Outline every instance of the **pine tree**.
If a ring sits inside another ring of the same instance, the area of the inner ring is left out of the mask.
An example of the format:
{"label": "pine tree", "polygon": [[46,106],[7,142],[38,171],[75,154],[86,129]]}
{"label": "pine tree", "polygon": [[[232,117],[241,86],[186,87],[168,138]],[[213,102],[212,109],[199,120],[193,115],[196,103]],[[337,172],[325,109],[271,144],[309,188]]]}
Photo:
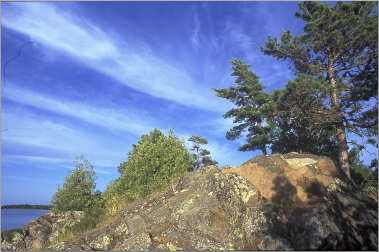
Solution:
{"label": "pine tree", "polygon": [[293,81],[288,81],[285,88],[281,90],[274,90],[271,94],[273,105],[269,117],[271,121],[275,122],[276,128],[275,134],[271,136],[272,140],[272,144],[271,148],[273,152],[286,153],[292,151],[317,154],[318,155],[325,155],[334,159],[336,155],[336,131],[334,125],[336,119],[328,108],[327,99],[327,85],[324,79],[320,77],[316,78],[310,75],[299,74]]}
{"label": "pine tree", "polygon": [[[303,19],[305,23],[303,34],[293,37],[289,31],[282,33],[280,42],[275,38],[269,37],[262,50],[266,55],[270,55],[280,60],[288,60],[296,72],[322,76],[326,79],[329,88],[330,112],[336,120],[335,125],[337,136],[340,167],[350,179],[350,167],[348,157],[348,147],[346,137],[346,130],[357,133],[362,129],[373,129],[377,123],[377,118],[372,111],[377,111],[376,107],[366,110],[358,104],[362,101],[371,99],[378,90],[371,85],[376,85],[377,73],[377,33],[378,28],[377,13],[374,8],[378,4],[374,2],[358,2],[348,3],[338,2],[332,7],[328,4],[313,2],[298,3],[302,13],[296,13],[296,17]],[[354,96],[355,91],[366,87],[373,92],[367,97]],[[368,134],[376,134],[372,131]]]}
{"label": "pine tree", "polygon": [[264,86],[258,83],[258,77],[252,71],[248,70],[249,66],[238,60],[233,60],[233,75],[239,77],[235,80],[239,87],[234,87],[223,89],[215,89],[219,97],[231,100],[237,107],[227,112],[223,117],[234,117],[234,122],[239,124],[231,129],[227,134],[227,138],[232,140],[241,135],[244,129],[247,131],[247,143],[240,147],[241,151],[260,149],[266,155],[266,148],[271,148],[272,153],[286,153],[295,151],[301,153],[312,153],[318,155],[326,155],[338,162],[335,158],[339,154],[335,152],[337,148],[336,141],[336,130],[334,126],[335,118],[328,108],[327,99],[328,87],[326,81],[321,77],[315,77],[310,75],[300,74],[292,81],[289,81],[284,89],[276,89],[269,93],[263,90]]}
{"label": "pine tree", "polygon": [[234,103],[237,107],[226,112],[223,116],[225,118],[234,118],[233,122],[239,124],[231,129],[226,133],[226,138],[229,140],[233,140],[241,136],[241,135],[246,129],[248,133],[246,136],[247,142],[238,149],[242,151],[261,150],[265,156],[267,153],[267,147],[271,142],[269,135],[272,128],[269,124],[264,125],[267,113],[270,109],[270,96],[262,90],[266,87],[259,83],[259,77],[249,70],[250,66],[239,60],[234,59],[231,61],[233,71],[232,76],[236,76],[238,78],[234,81],[238,86],[221,89],[214,88],[218,97],[227,99]]}
{"label": "pine tree", "polygon": [[206,145],[209,143],[206,139],[199,136],[192,136],[187,140],[191,142],[192,142],[192,147],[190,150],[194,154],[192,154],[194,162],[194,170],[204,166],[215,165],[217,165],[218,162],[210,158],[210,152],[202,147],[202,145]]}

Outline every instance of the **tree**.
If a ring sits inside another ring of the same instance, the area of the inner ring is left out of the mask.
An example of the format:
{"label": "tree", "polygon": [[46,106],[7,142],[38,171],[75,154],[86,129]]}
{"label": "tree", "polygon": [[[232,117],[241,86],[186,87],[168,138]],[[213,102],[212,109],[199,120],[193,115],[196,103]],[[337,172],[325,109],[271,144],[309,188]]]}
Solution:
{"label": "tree", "polygon": [[200,146],[208,144],[208,142],[206,139],[199,136],[192,136],[187,140],[191,142],[192,142],[192,148],[190,149],[193,153],[194,166],[194,170],[204,166],[215,165],[217,165],[218,161],[213,160],[209,157],[210,153],[209,151]]}
{"label": "tree", "polygon": [[181,140],[171,130],[167,136],[156,128],[148,135],[142,135],[140,140],[137,145],[133,145],[133,149],[128,154],[128,158],[126,162],[121,163],[118,169],[121,173],[120,178],[114,182],[112,190],[116,192],[124,195],[128,198],[133,199],[150,194],[152,192],[168,184],[173,177],[193,169],[191,156]]}
{"label": "tree", "polygon": [[[329,114],[336,118],[335,126],[337,137],[340,167],[350,179],[350,167],[348,157],[348,147],[346,137],[346,130],[356,133],[361,129],[372,129],[377,123],[377,118],[372,111],[378,111],[374,108],[366,110],[356,104],[362,101],[371,99],[377,89],[373,87],[377,78],[377,41],[378,33],[377,13],[374,9],[376,2],[358,2],[348,3],[338,2],[332,7],[328,4],[313,2],[298,3],[302,13],[296,13],[296,17],[305,20],[304,33],[294,38],[288,30],[281,35],[281,43],[276,38],[268,37],[265,48],[261,48],[265,55],[270,55],[280,60],[288,60],[292,65],[293,69],[297,72],[323,76],[329,85],[329,97],[331,104]],[[361,88],[368,87],[373,92],[367,97],[353,95]]]}
{"label": "tree", "polygon": [[238,149],[242,151],[261,150],[265,156],[267,153],[267,147],[271,142],[269,135],[272,128],[270,124],[264,125],[266,114],[270,106],[270,98],[268,94],[263,91],[265,87],[259,83],[259,77],[248,69],[250,66],[239,60],[234,59],[231,61],[233,71],[232,76],[236,76],[238,78],[234,81],[237,85],[237,87],[231,87],[223,89],[214,88],[218,97],[227,99],[234,103],[237,107],[230,110],[223,115],[224,118],[234,118],[233,123],[240,123],[231,129],[226,134],[226,138],[229,140],[234,140],[239,137],[244,130],[248,129],[248,134],[246,135],[247,143]]}
{"label": "tree", "polygon": [[236,60],[232,60],[233,75],[238,78],[234,81],[239,86],[223,89],[215,89],[218,96],[231,101],[238,106],[225,113],[223,117],[234,117],[234,123],[240,123],[227,132],[227,138],[231,140],[241,136],[245,129],[247,132],[247,143],[239,148],[243,151],[259,149],[265,154],[267,153],[266,148],[271,148],[272,153],[286,153],[294,151],[302,153],[312,153],[318,155],[326,155],[336,160],[336,131],[333,123],[335,119],[330,114],[326,103],[327,99],[328,86],[322,77],[315,77],[310,75],[300,74],[292,81],[289,81],[283,90],[276,89],[269,93],[264,91],[264,86],[258,83],[259,77],[249,70],[250,65],[246,65],[242,61]]}
{"label": "tree", "polygon": [[[364,149],[364,146],[354,143],[355,146],[349,151],[349,159],[351,166],[351,172],[352,178],[355,183],[358,187],[358,188],[362,190],[369,187],[374,187],[377,191],[378,185],[377,161],[378,160],[374,159],[370,166],[365,165],[359,156],[360,152]],[[373,171],[372,168],[376,168]]]}
{"label": "tree", "polygon": [[325,155],[330,157],[338,163],[338,159],[334,158],[339,155],[335,150],[337,149],[336,140],[336,130],[334,125],[335,119],[331,113],[329,113],[327,95],[327,85],[325,81],[322,77],[315,77],[310,75],[298,74],[296,78],[292,81],[288,81],[285,88],[281,90],[275,90],[270,94],[272,101],[271,111],[267,112],[268,119],[275,123],[275,129],[271,135],[272,143],[271,148],[273,153],[285,153],[293,151],[301,153],[312,153],[318,155]]}
{"label": "tree", "polygon": [[73,210],[89,212],[95,205],[95,199],[99,197],[96,196],[94,191],[96,186],[95,182],[96,176],[92,166],[89,161],[85,159],[81,154],[74,161],[74,169],[66,177],[62,188],[58,187],[57,193],[56,191],[51,202],[52,204],[52,210],[58,212],[63,212]]}

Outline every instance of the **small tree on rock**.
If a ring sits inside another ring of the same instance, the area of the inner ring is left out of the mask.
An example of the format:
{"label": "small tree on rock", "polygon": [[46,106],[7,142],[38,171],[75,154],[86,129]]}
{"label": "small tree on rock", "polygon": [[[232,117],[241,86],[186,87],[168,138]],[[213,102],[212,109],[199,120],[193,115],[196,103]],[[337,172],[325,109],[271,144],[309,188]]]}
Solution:
{"label": "small tree on rock", "polygon": [[194,168],[195,170],[201,167],[206,166],[212,165],[216,165],[219,163],[216,161],[211,159],[209,155],[211,155],[209,151],[200,146],[208,144],[208,142],[206,139],[199,136],[192,136],[187,140],[191,142],[192,142],[192,147],[190,150],[194,153],[192,154],[194,161]]}
{"label": "small tree on rock", "polygon": [[95,202],[95,193],[94,191],[96,186],[95,182],[96,176],[92,166],[88,160],[87,160],[81,155],[74,160],[74,164],[75,168],[66,177],[62,188],[58,187],[57,193],[56,191],[51,202],[52,204],[52,210],[56,212],[63,212],[73,210],[89,212],[94,206]]}
{"label": "small tree on rock", "polygon": [[174,134],[173,130],[170,130],[167,135],[155,128],[151,133],[142,135],[140,140],[128,154],[128,160],[120,164],[118,169],[121,173],[120,177],[115,183],[112,190],[123,195],[131,200],[139,197],[148,195],[154,191],[159,189],[168,184],[173,177],[184,173],[184,172],[192,170],[192,162],[190,154],[185,147],[183,142]]}

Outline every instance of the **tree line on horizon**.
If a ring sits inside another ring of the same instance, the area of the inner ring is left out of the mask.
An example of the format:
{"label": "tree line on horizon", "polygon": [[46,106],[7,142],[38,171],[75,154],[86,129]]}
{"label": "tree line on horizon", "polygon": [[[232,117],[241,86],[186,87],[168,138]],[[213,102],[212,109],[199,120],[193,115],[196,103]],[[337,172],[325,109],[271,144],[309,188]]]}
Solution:
{"label": "tree line on horizon", "polygon": [[7,204],[9,205],[5,205],[1,206],[1,209],[35,209],[46,210],[50,210],[52,206],[50,205],[43,205],[25,204]]}

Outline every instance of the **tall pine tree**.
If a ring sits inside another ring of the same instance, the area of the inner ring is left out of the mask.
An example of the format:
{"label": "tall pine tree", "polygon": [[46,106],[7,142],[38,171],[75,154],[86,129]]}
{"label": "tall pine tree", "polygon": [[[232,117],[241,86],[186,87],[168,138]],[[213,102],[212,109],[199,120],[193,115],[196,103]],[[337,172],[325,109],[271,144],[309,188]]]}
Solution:
{"label": "tall pine tree", "polygon": [[269,135],[272,129],[270,124],[264,124],[267,114],[266,112],[270,104],[269,102],[270,96],[262,90],[266,87],[259,83],[259,77],[249,70],[250,65],[246,65],[242,61],[235,59],[231,60],[233,72],[231,75],[238,77],[235,81],[236,87],[231,87],[223,89],[214,88],[218,97],[227,99],[234,103],[237,107],[226,112],[223,116],[225,118],[234,118],[233,122],[239,124],[231,129],[226,133],[226,139],[233,140],[240,136],[245,129],[249,132],[246,136],[247,144],[242,145],[239,150],[243,151],[260,150],[265,156],[267,153],[267,148],[271,141]]}
{"label": "tall pine tree", "polygon": [[[335,123],[339,156],[339,165],[350,179],[350,168],[348,156],[348,147],[346,137],[346,130],[356,133],[368,128],[367,135],[378,134],[373,129],[377,123],[377,112],[377,108],[365,109],[361,102],[370,100],[377,92],[377,88],[373,87],[377,78],[377,33],[378,29],[377,12],[374,8],[378,4],[374,2],[358,2],[348,3],[338,2],[332,7],[328,4],[313,2],[298,3],[302,13],[296,13],[296,17],[303,19],[305,23],[303,34],[293,37],[290,31],[283,32],[279,43],[277,38],[269,37],[262,50],[266,55],[270,55],[280,60],[287,60],[292,64],[294,71],[298,72],[322,76],[326,79],[329,89],[329,97],[331,105],[329,109],[331,115],[337,119]],[[372,91],[367,97],[356,95],[358,88],[367,88]]]}

